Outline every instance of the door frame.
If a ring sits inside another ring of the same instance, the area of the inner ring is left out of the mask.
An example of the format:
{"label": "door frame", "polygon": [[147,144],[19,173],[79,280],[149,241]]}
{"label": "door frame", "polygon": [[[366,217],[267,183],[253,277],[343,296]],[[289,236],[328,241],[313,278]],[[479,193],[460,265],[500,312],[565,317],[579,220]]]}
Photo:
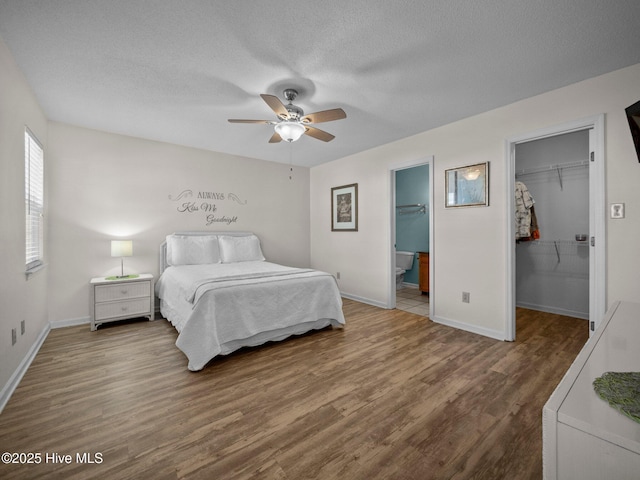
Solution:
{"label": "door frame", "polygon": [[589,149],[592,156],[589,169],[589,230],[590,244],[589,267],[589,332],[591,336],[605,315],[607,302],[606,279],[606,198],[604,130],[605,120],[604,113],[512,137],[505,140],[507,215],[508,219],[506,233],[507,257],[505,277],[507,288],[505,311],[505,341],[515,341],[516,327],[516,297],[515,224],[515,201],[513,193],[515,188],[515,148],[517,144],[578,131],[589,130]]}
{"label": "door frame", "polygon": [[435,301],[434,284],[435,259],[434,226],[434,194],[433,163],[435,158],[431,155],[412,160],[395,163],[388,166],[389,174],[390,196],[390,227],[389,260],[390,276],[388,301],[388,308],[392,309],[396,308],[395,270],[396,266],[395,254],[396,236],[396,194],[395,175],[396,171],[407,169],[424,165],[428,165],[429,181],[429,203],[428,207],[429,217],[429,318],[433,318]]}

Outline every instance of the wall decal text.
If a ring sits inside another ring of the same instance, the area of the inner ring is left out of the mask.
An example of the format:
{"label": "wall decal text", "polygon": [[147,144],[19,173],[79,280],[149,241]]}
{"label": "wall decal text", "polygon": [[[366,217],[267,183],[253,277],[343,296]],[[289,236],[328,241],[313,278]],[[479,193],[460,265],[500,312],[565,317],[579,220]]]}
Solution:
{"label": "wall decal text", "polygon": [[226,215],[219,212],[219,205],[225,206],[221,202],[233,202],[243,206],[247,204],[246,200],[243,201],[237,194],[212,191],[194,191],[190,189],[186,189],[175,195],[168,195],[168,199],[176,204],[175,208],[178,213],[185,214],[196,214],[200,213],[204,214],[204,222],[207,227],[215,223],[221,223],[229,225],[238,221],[238,215]]}

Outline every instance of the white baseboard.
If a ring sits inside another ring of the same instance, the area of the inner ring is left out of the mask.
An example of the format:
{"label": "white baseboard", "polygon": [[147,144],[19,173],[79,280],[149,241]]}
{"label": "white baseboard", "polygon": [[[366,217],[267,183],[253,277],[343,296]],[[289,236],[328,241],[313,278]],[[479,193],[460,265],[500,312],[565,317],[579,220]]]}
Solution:
{"label": "white baseboard", "polygon": [[489,329],[475,325],[469,324],[455,320],[448,319],[440,316],[435,316],[432,320],[437,323],[484,336],[498,340],[503,341],[505,340],[505,332],[503,331]]}
{"label": "white baseboard", "polygon": [[55,321],[50,322],[51,329],[54,329],[67,327],[92,323],[90,317],[79,317],[79,318],[63,320]]}
{"label": "white baseboard", "polygon": [[21,362],[18,367],[4,386],[0,392],[0,413],[1,413],[29,367],[47,337],[48,334],[51,329],[51,325],[47,325],[42,331]]}
{"label": "white baseboard", "polygon": [[389,309],[388,305],[384,303],[374,300],[343,292],[341,292],[341,296],[345,298],[349,299],[363,303],[385,309]]}
{"label": "white baseboard", "polygon": [[547,306],[543,305],[531,304],[524,302],[517,302],[515,306],[519,307],[537,311],[561,315],[577,318],[588,320],[589,318],[589,312],[580,312],[566,309]]}

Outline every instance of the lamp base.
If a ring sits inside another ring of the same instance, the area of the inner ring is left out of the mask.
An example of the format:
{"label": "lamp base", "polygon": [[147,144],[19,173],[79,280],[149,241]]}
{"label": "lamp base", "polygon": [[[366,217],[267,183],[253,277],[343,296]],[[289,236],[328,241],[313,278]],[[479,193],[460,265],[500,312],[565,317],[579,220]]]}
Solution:
{"label": "lamp base", "polygon": [[115,280],[130,279],[137,278],[140,276],[137,274],[129,274],[131,275],[114,276],[106,277],[106,280]]}

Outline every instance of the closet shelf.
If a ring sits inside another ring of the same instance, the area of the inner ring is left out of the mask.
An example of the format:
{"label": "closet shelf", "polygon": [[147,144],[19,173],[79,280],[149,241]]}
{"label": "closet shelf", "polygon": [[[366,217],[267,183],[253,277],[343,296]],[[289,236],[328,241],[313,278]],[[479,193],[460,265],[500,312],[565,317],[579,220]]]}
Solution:
{"label": "closet shelf", "polygon": [[[562,247],[568,247],[573,246],[580,247],[584,246],[585,247],[589,246],[589,241],[563,240],[531,240],[533,241],[519,242],[520,245],[529,245],[533,247],[553,247],[557,258],[557,263],[561,262],[561,251]],[[565,249],[562,253],[563,256],[567,253]]]}
{"label": "closet shelf", "polygon": [[554,245],[567,245],[588,246],[590,242],[586,241],[566,240],[530,240],[532,241],[522,242],[521,243],[541,246]]}
{"label": "closet shelf", "polygon": [[515,173],[516,178],[527,175],[548,172],[557,172],[561,190],[563,189],[562,170],[570,168],[584,167],[589,165],[589,160],[582,160],[582,161],[562,163],[533,168],[517,170]]}

